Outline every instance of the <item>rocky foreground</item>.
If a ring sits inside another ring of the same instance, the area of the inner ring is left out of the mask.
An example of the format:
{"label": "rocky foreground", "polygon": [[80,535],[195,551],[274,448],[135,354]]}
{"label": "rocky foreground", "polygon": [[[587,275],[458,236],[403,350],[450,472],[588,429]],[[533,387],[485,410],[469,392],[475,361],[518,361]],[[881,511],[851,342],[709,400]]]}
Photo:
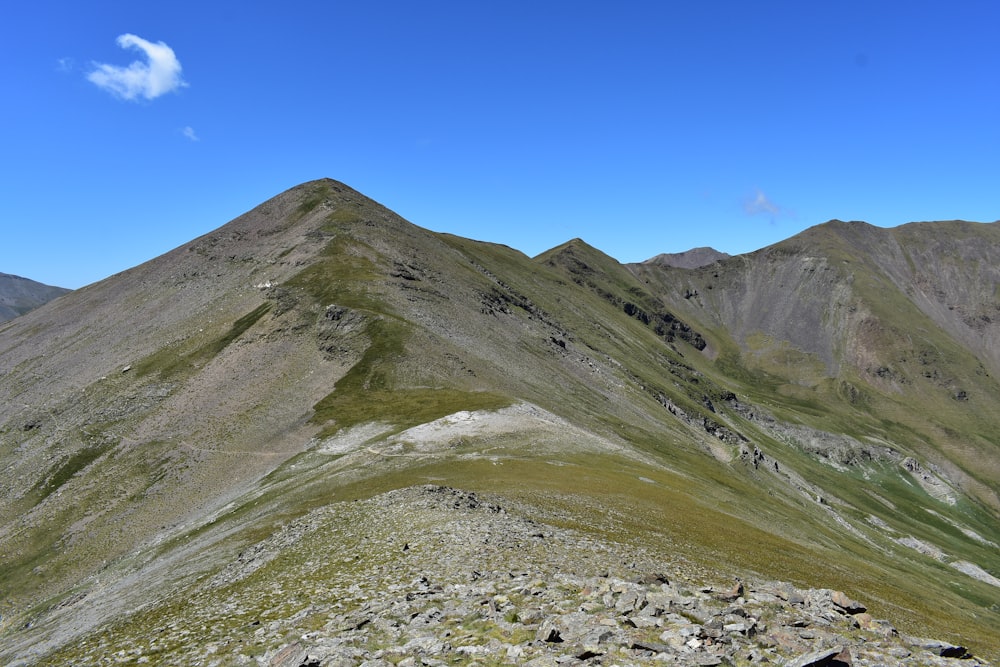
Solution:
{"label": "rocky foreground", "polygon": [[904,635],[886,621],[873,619],[863,604],[838,591],[796,588],[788,583],[753,581],[710,582],[710,574],[683,560],[666,563],[645,552],[550,524],[535,523],[474,494],[437,485],[398,490],[362,502],[335,502],[285,526],[282,530],[245,551],[216,575],[114,627],[46,659],[53,664],[141,663],[187,665],[263,665],[278,667],[465,665],[753,665],[761,663],[799,667],[826,665],[986,665],[963,647]]}

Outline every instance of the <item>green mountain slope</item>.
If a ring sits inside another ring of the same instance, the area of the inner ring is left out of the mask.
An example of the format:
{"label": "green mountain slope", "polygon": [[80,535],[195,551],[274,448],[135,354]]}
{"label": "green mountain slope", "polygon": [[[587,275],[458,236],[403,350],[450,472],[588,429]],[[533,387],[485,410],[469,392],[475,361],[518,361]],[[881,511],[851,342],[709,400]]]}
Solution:
{"label": "green mountain slope", "polygon": [[[88,662],[140,646],[159,663],[185,663],[180,646],[197,646],[183,603],[198,600],[194,614],[218,614],[221,590],[241,601],[220,623],[224,635],[238,636],[242,623],[266,618],[296,634],[311,631],[308,609],[332,603],[331,577],[400,567],[406,550],[353,549],[358,562],[308,555],[280,536],[322,514],[334,535],[360,530],[339,506],[414,485],[443,484],[489,495],[528,518],[605,544],[615,563],[658,562],[696,583],[738,576],[844,590],[905,631],[969,645],[979,655],[1000,655],[1000,580],[996,390],[997,352],[990,315],[997,283],[989,248],[993,228],[954,224],[879,230],[854,223],[828,223],[771,248],[689,270],[658,263],[624,266],[577,239],[532,259],[510,248],[422,230],[340,183],[324,179],[293,188],[216,231],[139,267],[78,291],[0,328],[0,553],[0,654],[5,662]],[[264,553],[274,582],[315,570],[297,593],[279,602],[263,594],[268,583],[229,574],[253,562]],[[291,640],[271,635],[253,644],[256,657],[271,656]],[[582,553],[579,561],[549,565],[562,573],[590,568]],[[506,556],[509,569],[519,567],[516,549]]]}

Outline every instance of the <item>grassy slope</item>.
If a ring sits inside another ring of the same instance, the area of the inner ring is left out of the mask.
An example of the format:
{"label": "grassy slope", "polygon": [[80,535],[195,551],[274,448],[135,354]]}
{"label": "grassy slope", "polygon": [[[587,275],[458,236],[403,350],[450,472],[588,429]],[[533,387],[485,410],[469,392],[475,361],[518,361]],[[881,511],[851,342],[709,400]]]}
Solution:
{"label": "grassy slope", "polygon": [[[610,441],[629,443],[631,456],[582,451],[571,438],[543,444],[529,435],[386,459],[359,452],[339,457],[308,450],[288,459],[227,511],[207,523],[180,531],[145,556],[175,554],[193,540],[225,535],[202,558],[211,571],[289,519],[324,504],[427,481],[498,493],[535,506],[539,516],[619,541],[661,550],[665,559],[682,558],[709,572],[745,573],[840,589],[872,603],[873,611],[908,630],[971,644],[978,653],[1000,653],[993,631],[1000,625],[995,589],[896,544],[866,522],[874,514],[899,534],[947,545],[950,553],[1000,574],[998,555],[953,526],[955,522],[999,542],[994,513],[967,499],[952,508],[932,501],[898,467],[877,462],[840,471],[781,439],[734,407],[740,403],[766,406],[777,418],[864,438],[874,436],[902,445],[913,439],[944,448],[920,413],[932,407],[933,393],[908,406],[858,373],[829,380],[813,369],[808,383],[790,375],[810,354],[792,349],[782,362],[748,363],[743,349],[714,322],[678,310],[664,293],[577,240],[532,260],[509,248],[415,230],[386,219],[383,211],[353,201],[330,208],[320,229],[328,238],[323,254],[283,284],[302,313],[317,313],[333,303],[360,313],[366,326],[351,366],[316,404],[312,420],[323,438],[368,422],[388,423],[390,433],[461,410],[495,409],[520,400],[531,401]],[[150,359],[137,367],[142,373],[175,375],[224,352],[270,315],[258,308],[237,319],[212,339],[187,343],[184,354]],[[739,440],[722,441],[703,428],[706,422],[739,434],[796,473],[827,499],[824,505],[783,476],[759,470],[739,458]],[[113,630],[122,637],[141,637],[169,618],[176,599],[171,598]],[[319,187],[299,206],[298,215],[312,215],[336,196],[328,187]],[[946,429],[970,417],[959,407],[936,415]],[[906,311],[903,302],[889,304],[876,315],[886,322]],[[831,513],[831,507],[862,536],[845,531]],[[663,406],[664,398],[689,417],[682,421]],[[991,421],[970,422],[988,438]],[[57,467],[49,478],[63,480],[66,469]],[[409,277],[386,278],[401,266]],[[860,386],[865,400],[843,388]],[[365,444],[377,449],[385,432]],[[176,358],[195,360],[177,367]]]}

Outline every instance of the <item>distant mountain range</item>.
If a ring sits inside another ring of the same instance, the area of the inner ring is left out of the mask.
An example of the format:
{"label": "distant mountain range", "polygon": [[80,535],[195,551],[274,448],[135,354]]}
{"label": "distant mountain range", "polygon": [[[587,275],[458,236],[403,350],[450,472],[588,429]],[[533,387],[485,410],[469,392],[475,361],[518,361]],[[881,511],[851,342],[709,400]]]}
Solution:
{"label": "distant mountain range", "polygon": [[6,321],[23,314],[69,291],[68,289],[46,285],[29,279],[10,274],[0,273],[0,322]]}
{"label": "distant mountain range", "polygon": [[532,258],[515,249],[421,229],[341,183],[324,179],[303,184],[169,253],[17,317],[0,331],[0,663],[91,664],[111,662],[255,664],[580,664],[948,664],[949,656],[1000,657],[1000,223],[937,222],[882,229],[858,222],[830,221],[758,252],[732,257],[707,249],[624,265],[577,238]]}

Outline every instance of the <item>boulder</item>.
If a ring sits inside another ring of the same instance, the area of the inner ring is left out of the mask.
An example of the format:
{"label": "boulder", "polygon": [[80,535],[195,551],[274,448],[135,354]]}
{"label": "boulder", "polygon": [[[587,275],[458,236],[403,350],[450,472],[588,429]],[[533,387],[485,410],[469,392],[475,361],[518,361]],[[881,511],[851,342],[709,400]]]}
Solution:
{"label": "boulder", "polygon": [[862,613],[866,611],[866,607],[862,604],[849,598],[846,594],[840,591],[833,591],[831,594],[831,599],[833,603],[838,610],[852,615]]}

